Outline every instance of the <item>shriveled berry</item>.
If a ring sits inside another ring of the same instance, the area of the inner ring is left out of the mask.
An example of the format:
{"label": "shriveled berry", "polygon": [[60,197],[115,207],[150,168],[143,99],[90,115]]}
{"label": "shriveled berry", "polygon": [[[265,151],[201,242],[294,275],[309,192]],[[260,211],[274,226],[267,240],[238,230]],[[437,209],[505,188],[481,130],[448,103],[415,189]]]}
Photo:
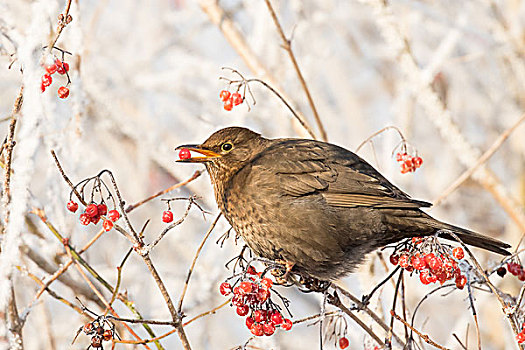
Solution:
{"label": "shriveled berry", "polygon": [[272,322],[268,322],[263,324],[263,331],[266,336],[270,336],[273,335],[276,329],[274,324]]}
{"label": "shriveled berry", "polygon": [[103,335],[103,339],[106,341],[108,341],[112,339],[113,338],[113,334],[112,330],[108,329],[104,331]]}
{"label": "shriveled berry", "polygon": [[120,217],[120,213],[116,210],[110,210],[108,214],[108,218],[112,221],[114,222],[118,220]]}
{"label": "shriveled berry", "polygon": [[80,215],[79,220],[82,225],[87,225],[91,222],[91,218],[85,213],[84,213]]}
{"label": "shriveled berry", "polygon": [[267,278],[263,278],[260,283],[261,283],[262,287],[266,289],[270,289],[272,287],[273,283],[271,279]]}
{"label": "shriveled berry", "polygon": [[224,102],[228,100],[230,98],[231,94],[230,92],[226,90],[222,90],[219,95],[221,100]]}
{"label": "shriveled berry", "polygon": [[276,311],[271,312],[270,321],[276,325],[280,325],[283,321],[282,315],[279,311],[275,310]]}
{"label": "shriveled berry", "polygon": [[463,289],[467,282],[467,280],[466,276],[462,275],[459,275],[455,280],[456,287],[459,289]]}
{"label": "shriveled berry", "polygon": [[101,215],[106,215],[107,213],[107,206],[104,204],[102,203],[97,205],[98,214]]}
{"label": "shriveled berry", "polygon": [[173,213],[171,211],[167,210],[168,211],[164,211],[162,217],[162,221],[166,223],[169,223],[173,221]]}
{"label": "shriveled berry", "polygon": [[179,159],[183,160],[191,158],[191,153],[188,149],[184,148],[182,148],[179,152]]}
{"label": "shriveled berry", "polygon": [[252,283],[247,281],[242,281],[239,286],[240,288],[240,293],[243,294],[247,294],[251,293],[253,288],[252,287]]}
{"label": "shriveled berry", "polygon": [[391,264],[396,265],[398,264],[399,260],[399,256],[396,254],[392,254],[389,259],[391,263]]}
{"label": "shriveled berry", "polygon": [[464,252],[462,248],[463,247],[457,247],[452,250],[453,257],[459,260],[460,260],[464,258]]}
{"label": "shriveled berry", "polygon": [[252,326],[255,322],[253,318],[251,317],[247,317],[245,323],[248,329],[251,329]]}
{"label": "shriveled berry", "polygon": [[52,84],[52,79],[51,75],[48,74],[44,74],[42,77],[42,85],[46,87]]}
{"label": "shriveled berry", "polygon": [[284,319],[283,323],[281,324],[281,328],[287,331],[289,331],[292,327],[293,324],[291,320],[287,319]]}
{"label": "shriveled berry", "polygon": [[69,88],[63,86],[58,89],[58,94],[59,98],[65,99],[66,98],[69,96]]}
{"label": "shriveled berry", "polygon": [[496,272],[500,277],[504,277],[505,276],[507,271],[505,267],[501,266],[503,267],[498,268]]}
{"label": "shriveled berry", "polygon": [[349,340],[345,337],[343,337],[339,339],[339,345],[340,349],[344,349],[348,347],[349,345]]}
{"label": "shriveled berry", "polygon": [[98,208],[96,204],[90,204],[86,207],[85,212],[90,218],[95,217],[98,215]]}
{"label": "shriveled berry", "polygon": [[103,228],[106,232],[110,231],[113,227],[113,222],[109,220],[104,220],[103,223]]}
{"label": "shriveled berry", "polygon": [[232,291],[232,289],[230,283],[226,282],[222,282],[224,283],[221,283],[219,288],[220,294],[225,296],[229,295]]}
{"label": "shriveled berry", "polygon": [[230,99],[229,99],[224,102],[224,109],[227,111],[231,111],[233,108],[233,101]]}
{"label": "shriveled berry", "polygon": [[262,336],[264,333],[263,329],[263,325],[259,323],[255,323],[251,326],[250,330],[253,335],[258,336]]}
{"label": "shriveled berry", "polygon": [[78,203],[74,202],[75,201],[71,201],[67,203],[67,208],[69,211],[74,213],[75,212],[78,210]]}
{"label": "shriveled berry", "polygon": [[250,309],[249,308],[247,305],[242,305],[237,307],[236,311],[239,316],[243,316],[247,315]]}
{"label": "shriveled berry", "polygon": [[236,92],[232,94],[231,98],[234,105],[236,106],[242,103],[243,101],[243,99],[241,95],[237,92]]}
{"label": "shriveled berry", "polygon": [[101,217],[99,216],[101,215],[97,215],[95,216],[90,218],[90,221],[94,224],[96,225],[99,221]]}

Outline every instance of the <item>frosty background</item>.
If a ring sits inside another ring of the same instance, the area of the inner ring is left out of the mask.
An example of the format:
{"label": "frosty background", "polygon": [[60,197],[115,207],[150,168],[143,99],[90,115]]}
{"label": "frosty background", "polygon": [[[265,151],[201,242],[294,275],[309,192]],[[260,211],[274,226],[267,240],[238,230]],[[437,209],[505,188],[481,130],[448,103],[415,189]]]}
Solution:
{"label": "frosty background", "polygon": [[[228,1],[201,0],[127,1],[72,1],[70,11],[73,21],[63,30],[56,45],[70,52],[71,94],[66,100],[57,98],[58,81],[43,94],[40,90],[42,48],[56,37],[57,17],[67,5],[62,1],[4,0],[0,5],[0,125],[5,136],[14,125],[10,183],[6,182],[6,166],[12,143],[7,142],[2,154],[3,188],[0,281],[0,342],[4,348],[49,349],[87,349],[90,338],[83,334],[70,346],[78,328],[90,320],[44,291],[35,279],[45,281],[70,259],[65,249],[35,212],[42,209],[49,222],[79,250],[100,230],[100,225],[85,227],[65,208],[70,193],[49,152],[53,148],[73,183],[110,168],[128,205],[185,180],[202,167],[176,164],[175,145],[200,142],[220,127],[236,125],[249,127],[268,137],[309,137],[279,100],[261,85],[251,85],[257,103],[248,111],[245,104],[225,112],[217,95],[226,85],[217,78],[228,75],[221,67],[233,67],[248,77],[260,78],[279,90],[304,117],[317,136],[321,135],[310,105],[264,0]],[[425,161],[417,172],[402,175],[392,153],[400,138],[391,130],[380,135],[358,153],[415,198],[440,202],[429,211],[435,217],[491,235],[519,249],[525,226],[523,207],[525,196],[525,127],[503,134],[522,119],[525,105],[525,2],[518,0],[494,1],[375,1],[272,1],[303,74],[329,141],[353,150],[372,133],[388,125],[398,126]],[[150,256],[172,297],[177,302],[196,250],[218,212],[206,173],[194,181],[131,211],[130,218],[137,231],[150,219],[145,235],[152,242],[166,225],[160,219],[166,204],[159,199],[195,195],[210,214],[206,217],[194,206],[184,222],[169,232]],[[461,349],[453,334],[471,349],[479,347],[467,290],[433,294],[422,305],[414,326],[444,347]],[[226,299],[218,293],[218,286],[230,273],[223,265],[243,247],[230,238],[221,249],[215,242],[230,226],[221,218],[199,256],[183,305],[186,321],[223,303]],[[193,349],[229,349],[244,344],[251,335],[233,309],[227,306],[184,327]],[[146,319],[171,320],[166,304],[142,259],[133,252],[123,268],[120,290]],[[515,337],[496,297],[485,289],[473,291],[483,349],[517,349]],[[109,284],[116,285],[117,267],[130,247],[130,242],[114,230],[103,234],[82,256]],[[250,341],[255,349],[317,349],[319,328],[302,322],[289,331]],[[73,264],[49,289],[79,307],[75,295],[98,314],[105,308]],[[358,296],[367,293],[388,273],[373,253],[365,266],[341,283]],[[319,313],[321,296],[299,293],[295,288],[280,289],[290,300],[294,320]],[[416,276],[405,279],[408,314],[432,287],[422,285]],[[389,324],[393,287],[389,282],[370,305]],[[371,339],[354,321],[348,321],[351,349],[374,349]],[[517,297],[524,284],[512,276],[493,276],[493,283],[510,296]],[[501,257],[474,249],[477,258],[486,270],[496,265]],[[477,170],[454,191],[442,196],[463,172],[478,164]],[[165,350],[183,348],[176,332],[160,341]],[[118,299],[113,305],[120,317],[135,317]],[[357,315],[384,339],[386,333],[361,312]],[[172,203],[176,220],[184,214],[187,202]],[[11,114],[22,85],[24,89],[21,111]],[[141,325],[129,325],[143,340],[149,337]],[[478,158],[504,135],[491,157]],[[90,276],[93,285],[109,300],[112,295]],[[123,339],[135,339],[120,324],[117,329]],[[145,348],[141,345],[114,344],[116,349]],[[151,326],[157,336],[174,328]],[[403,325],[396,321],[394,330],[404,336]],[[421,348],[434,348],[415,337]]]}

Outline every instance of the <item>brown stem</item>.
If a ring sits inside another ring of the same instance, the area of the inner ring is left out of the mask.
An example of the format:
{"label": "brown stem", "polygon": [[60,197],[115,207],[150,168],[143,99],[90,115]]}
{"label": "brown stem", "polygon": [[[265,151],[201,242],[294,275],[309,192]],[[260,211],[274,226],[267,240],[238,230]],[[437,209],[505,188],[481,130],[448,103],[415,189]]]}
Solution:
{"label": "brown stem", "polygon": [[451,350],[435,342],[426,334],[424,334],[419,331],[413,327],[407,322],[399,316],[392,310],[391,313],[392,317],[398,320],[415,333],[424,341],[428,344],[429,344],[439,349],[444,350]]}
{"label": "brown stem", "polygon": [[219,213],[214,220],[207,231],[196,252],[189,270],[187,275],[181,295],[179,300],[178,307],[178,313],[181,314],[182,312],[182,306],[184,298],[186,294],[190,279],[192,275],[196,262],[205,243],[211,234],[221,216],[221,213]]}
{"label": "brown stem", "polygon": [[291,46],[291,41],[287,39],[277,17],[277,16],[269,0],[265,0],[266,4],[283,43],[283,48],[287,51],[289,56],[297,75],[301,85],[307,97],[309,104],[311,108],[322,139],[323,141],[327,141],[327,135],[324,127],[321,120],[307,84],[301,71]]}

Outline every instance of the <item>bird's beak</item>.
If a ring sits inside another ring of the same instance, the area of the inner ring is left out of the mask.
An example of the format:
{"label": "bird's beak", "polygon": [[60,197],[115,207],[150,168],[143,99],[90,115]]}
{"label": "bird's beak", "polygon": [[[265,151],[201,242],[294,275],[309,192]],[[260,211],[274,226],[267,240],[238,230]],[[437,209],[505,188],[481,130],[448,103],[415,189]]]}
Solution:
{"label": "bird's beak", "polygon": [[[182,145],[175,148],[175,150],[179,150],[186,149],[191,152],[189,158],[182,159],[178,159],[177,162],[192,162],[190,163],[199,162],[205,162],[215,158],[221,157],[221,155],[214,152],[210,150],[202,148],[200,145]],[[203,156],[195,156],[194,153],[196,153]]]}

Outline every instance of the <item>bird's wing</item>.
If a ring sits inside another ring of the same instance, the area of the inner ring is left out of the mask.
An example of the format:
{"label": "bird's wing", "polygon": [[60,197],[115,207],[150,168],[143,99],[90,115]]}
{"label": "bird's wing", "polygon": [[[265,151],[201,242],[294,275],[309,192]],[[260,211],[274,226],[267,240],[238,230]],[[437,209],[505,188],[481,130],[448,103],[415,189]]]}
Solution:
{"label": "bird's wing", "polygon": [[299,197],[315,193],[321,194],[329,205],[340,207],[364,207],[391,208],[412,208],[429,207],[430,203],[414,200],[391,183],[369,164],[355,154],[343,148],[327,143],[308,140],[285,139],[269,147],[251,165],[256,167],[271,164],[271,171],[279,180],[280,189],[284,195]]}

